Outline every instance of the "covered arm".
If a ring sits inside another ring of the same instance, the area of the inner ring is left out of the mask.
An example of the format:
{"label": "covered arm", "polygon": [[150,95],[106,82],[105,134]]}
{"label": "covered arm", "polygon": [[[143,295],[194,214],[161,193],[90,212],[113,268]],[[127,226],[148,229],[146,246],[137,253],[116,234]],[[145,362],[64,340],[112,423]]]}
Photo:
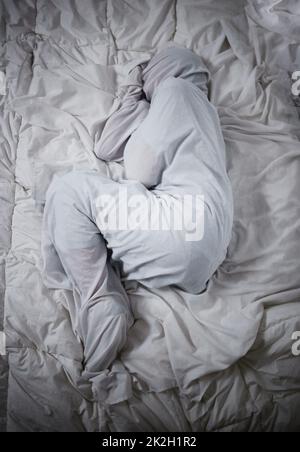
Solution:
{"label": "covered arm", "polygon": [[100,140],[96,143],[94,151],[98,158],[105,161],[119,161],[123,159],[125,147],[129,139],[136,129],[137,129],[147,116],[149,108],[149,103],[144,98],[144,94],[140,85],[138,83],[126,86],[127,91],[121,102],[119,107],[109,118],[106,123],[101,135]]}

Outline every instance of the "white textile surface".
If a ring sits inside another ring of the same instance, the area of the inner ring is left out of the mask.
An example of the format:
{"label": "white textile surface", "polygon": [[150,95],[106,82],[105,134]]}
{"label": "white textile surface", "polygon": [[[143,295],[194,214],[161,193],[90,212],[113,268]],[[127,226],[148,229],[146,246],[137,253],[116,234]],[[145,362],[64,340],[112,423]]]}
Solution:
{"label": "white textile surface", "polygon": [[[9,353],[8,426],[9,431],[120,431],[124,430],[143,431],[275,431],[300,429],[300,359],[292,354],[293,333],[300,330],[300,197],[299,117],[291,93],[291,74],[299,69],[299,2],[294,0],[275,1],[213,0],[85,0],[0,0],[0,70],[6,73],[7,91],[0,99],[0,190],[0,317],[5,302],[4,312]],[[219,114],[226,145],[226,163],[234,194],[234,216],[233,233],[226,259],[210,281],[207,291],[199,296],[174,288],[150,289],[132,282],[126,286],[135,320],[125,347],[110,371],[119,376],[121,401],[107,396],[116,380],[107,376],[103,403],[92,403],[77,385],[82,372],[83,350],[73,331],[68,308],[73,302],[73,293],[66,289],[48,290],[42,282],[41,244],[42,210],[45,194],[54,175],[62,176],[72,170],[91,171],[118,181],[125,176],[120,162],[107,163],[98,159],[94,152],[107,120],[118,107],[127,89],[129,68],[148,61],[157,50],[171,40],[202,56],[211,74],[209,95]],[[5,387],[6,369],[0,379],[0,390]],[[1,407],[1,423],[5,415]]]}

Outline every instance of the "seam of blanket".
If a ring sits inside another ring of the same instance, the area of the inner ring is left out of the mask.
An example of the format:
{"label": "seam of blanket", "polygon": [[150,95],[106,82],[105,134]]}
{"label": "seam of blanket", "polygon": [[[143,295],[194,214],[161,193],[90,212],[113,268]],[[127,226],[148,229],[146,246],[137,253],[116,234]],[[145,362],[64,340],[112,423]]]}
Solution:
{"label": "seam of blanket", "polygon": [[[6,332],[6,314],[7,294],[7,290],[6,292],[7,287],[8,287],[6,283],[7,279],[7,264],[12,248],[13,232],[12,230],[14,214],[16,206],[16,183],[14,179],[14,183],[13,190],[14,190],[13,197],[14,203],[11,216],[10,223],[10,242],[8,251],[5,257],[5,276],[4,299],[4,329]],[[15,175],[16,166],[20,134],[19,136],[20,127],[18,130],[16,147],[16,151],[14,165],[14,173]],[[8,365],[8,372],[7,395],[7,402],[5,403],[8,403],[8,394],[10,378],[9,357],[9,352],[7,357]],[[17,114],[16,117],[18,116]],[[7,418],[8,420],[8,415]]]}
{"label": "seam of blanket", "polygon": [[[113,46],[115,51],[117,50],[116,39],[116,38],[113,33],[111,28],[109,18],[108,20],[109,14],[109,7],[108,0],[106,0],[106,10],[105,8],[106,16],[106,22],[108,33],[108,38],[109,40]],[[111,45],[109,45],[108,48],[109,48],[108,61],[109,65],[111,62]]]}
{"label": "seam of blanket", "polygon": [[[297,316],[295,312],[294,314],[287,317],[282,317],[276,321],[275,321],[271,323],[266,327],[265,328],[261,328],[259,332],[257,337],[259,337],[263,336],[263,334],[267,332],[271,329],[281,324],[282,323],[287,322],[291,320],[296,320],[296,318],[299,318],[300,321],[300,314]],[[300,303],[300,302],[296,302],[299,303]]]}
{"label": "seam of blanket", "polygon": [[[260,408],[257,404],[256,402],[259,395],[255,398],[253,396],[250,390],[250,387],[246,380],[245,376],[242,370],[242,359],[241,361],[237,363],[237,367],[239,370],[240,376],[244,384],[244,387],[247,392],[250,402],[251,400],[252,406],[253,408],[257,410],[252,413],[252,417],[254,415],[260,415]],[[261,422],[259,422],[260,424],[261,426]]]}
{"label": "seam of blanket", "polygon": [[[7,264],[10,252],[11,252],[12,246],[12,237],[13,239],[12,229],[14,213],[16,205],[16,188],[15,177],[14,179],[13,188],[12,186],[13,193],[12,198],[13,196],[13,207],[11,212],[10,223],[10,228],[9,243],[8,247],[7,252],[4,257],[5,266],[4,267],[4,277],[5,281],[4,290],[4,317],[3,321],[4,325],[4,331],[6,331],[6,316],[7,294],[7,283],[6,285],[7,277]],[[10,375],[9,362],[9,356],[7,356],[8,373],[7,390],[6,399],[6,403],[8,403],[9,376]],[[13,163],[13,169],[15,175],[17,153],[15,155],[15,159]],[[18,141],[19,139],[19,130],[18,132]],[[17,145],[18,147],[18,142]]]}
{"label": "seam of blanket", "polygon": [[170,38],[170,41],[174,41],[175,36],[176,36],[178,24],[177,18],[177,14],[178,0],[174,0],[173,9],[174,28],[174,30]]}
{"label": "seam of blanket", "polygon": [[[4,257],[4,271],[3,308],[3,320],[2,318],[4,332],[6,332],[6,317],[7,295],[7,266],[12,252],[13,232],[12,228],[16,205],[16,168],[18,153],[20,135],[21,119],[19,115],[15,113],[13,118],[17,126],[17,130],[15,146],[15,152],[12,153],[11,166],[11,170],[13,175],[11,183],[11,195],[12,201],[9,222],[9,237],[6,250]],[[7,368],[6,395],[5,394],[6,402],[6,429],[7,427],[8,414],[7,410],[10,375],[9,360],[9,356],[8,352],[5,361]],[[18,44],[18,39],[20,34],[13,39],[9,39],[6,35],[6,39],[1,44],[4,48],[4,57],[6,61],[6,68],[9,63],[7,44],[12,43]],[[7,87],[8,92],[7,95],[8,97],[10,93],[10,85],[8,82]],[[7,96],[4,105],[4,109],[5,109],[7,102]]]}
{"label": "seam of blanket", "polygon": [[79,359],[73,358],[74,357],[65,356],[64,354],[51,352],[46,350],[39,346],[37,347],[26,344],[27,345],[13,346],[8,346],[7,349],[10,353],[18,353],[25,350],[30,350],[34,352],[43,354],[48,355],[53,357],[59,361],[59,358],[62,358],[71,362],[81,363],[83,362]]}
{"label": "seam of blanket", "polygon": [[[4,320],[3,318],[4,326],[4,330],[5,332],[7,327],[6,322],[6,316],[7,294],[7,289],[10,285],[7,285],[7,264],[12,252],[13,230],[13,221],[15,213],[16,203],[16,189],[17,185],[16,178],[16,167],[18,158],[19,150],[20,135],[20,131],[22,120],[21,116],[16,113],[15,112],[14,117],[15,121],[19,117],[18,130],[16,136],[16,150],[14,155],[13,168],[14,179],[13,188],[13,206],[10,219],[10,234],[9,238],[10,242],[8,248],[8,250],[4,258],[5,265],[4,270],[5,285],[4,286]],[[11,377],[11,370],[9,367],[9,349],[11,348],[7,347],[7,354],[8,376],[7,386],[6,403],[6,427],[7,429],[8,415],[8,406],[9,396],[8,398],[9,385]],[[15,45],[18,45],[18,41],[20,34],[14,38],[16,39],[6,39],[5,44],[5,56],[7,56],[7,42],[15,42]],[[37,0],[35,0],[35,3],[34,3],[36,15],[35,19],[34,32],[36,29],[37,7]],[[10,90],[10,86],[8,83],[8,91]]]}
{"label": "seam of blanket", "polygon": [[250,421],[252,420],[254,415],[256,415],[256,413],[255,413],[242,419],[237,422],[230,423],[222,426],[218,426],[214,429],[210,430],[210,432],[219,432],[220,430],[224,430],[232,427],[233,428],[245,422]]}

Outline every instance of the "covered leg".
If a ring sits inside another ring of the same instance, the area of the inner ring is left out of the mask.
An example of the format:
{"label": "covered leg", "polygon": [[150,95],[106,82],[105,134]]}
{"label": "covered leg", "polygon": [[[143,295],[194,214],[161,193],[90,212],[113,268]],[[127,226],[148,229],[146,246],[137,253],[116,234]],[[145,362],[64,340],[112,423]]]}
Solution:
{"label": "covered leg", "polygon": [[[188,80],[173,77],[169,77],[158,84],[154,91],[148,116],[129,140],[125,149],[124,160],[127,177],[139,181],[147,187],[155,187],[153,191],[160,198],[166,194],[176,197],[190,195],[204,197],[204,233],[202,239],[193,243],[187,243],[183,234],[172,233],[174,237],[172,249],[169,240],[165,242],[170,248],[169,279],[176,285],[192,293],[196,293],[204,289],[205,285],[224,259],[231,237],[233,214],[232,188],[226,170],[225,145],[217,112],[204,93]],[[182,272],[173,271],[176,260],[172,258],[172,253],[181,246],[187,252],[188,260],[181,259]],[[161,246],[161,254],[163,249],[168,253],[167,247]]]}
{"label": "covered leg", "polygon": [[93,202],[93,185],[100,192],[102,184],[114,184],[93,172],[89,173],[72,172],[61,178],[54,181],[48,190],[44,218],[43,256],[45,281],[49,286],[66,288],[66,280],[73,290],[75,303],[71,313],[74,330],[81,340],[84,348],[84,355],[85,377],[91,379],[102,371],[109,367],[126,342],[127,332],[133,322],[128,297],[108,258],[106,244],[94,221]]}

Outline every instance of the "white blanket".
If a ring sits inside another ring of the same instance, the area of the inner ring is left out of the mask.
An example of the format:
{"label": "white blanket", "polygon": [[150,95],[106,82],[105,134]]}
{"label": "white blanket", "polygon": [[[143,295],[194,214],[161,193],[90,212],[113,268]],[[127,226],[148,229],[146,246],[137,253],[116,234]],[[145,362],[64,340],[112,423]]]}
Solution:
{"label": "white blanket", "polygon": [[[299,358],[292,353],[293,333],[300,330],[299,231],[300,208],[299,119],[291,94],[291,73],[299,69],[299,1],[176,0],[88,1],[29,0],[18,2],[1,0],[6,22],[5,32],[1,29],[1,69],[6,71],[7,91],[1,114],[3,139],[1,143],[1,218],[0,292],[4,299],[9,351],[8,429],[12,431],[154,430],[259,431],[299,430],[300,383]],[[83,349],[74,335],[67,307],[74,303],[70,290],[47,290],[42,282],[40,244],[42,218],[41,205],[54,174],[60,176],[72,170],[93,171],[118,181],[125,176],[120,163],[105,164],[93,153],[107,119],[118,107],[126,90],[128,68],[147,62],[160,46],[168,41],[175,41],[203,57],[211,73],[210,98],[218,110],[226,145],[227,168],[233,189],[235,212],[232,238],[226,260],[212,279],[205,294],[191,296],[178,288],[150,289],[131,282],[127,288],[135,320],[125,348],[111,370],[111,375],[118,375],[118,394],[111,390],[115,380],[108,375],[102,404],[90,403],[89,387],[83,397],[78,388],[82,371]]]}
{"label": "white blanket", "polygon": [[[123,280],[142,284],[151,289],[175,286],[191,294],[199,294],[205,290],[209,280],[225,258],[231,236],[233,212],[231,188],[225,165],[225,148],[217,113],[206,97],[205,73],[201,73],[202,61],[186,49],[169,48],[157,54],[143,73],[145,80],[144,89],[151,103],[146,116],[141,112],[143,119],[127,142],[124,151],[126,173],[131,175],[130,181],[114,182],[93,172],[74,172],[53,181],[47,193],[44,220],[42,250],[44,264],[43,275],[45,284],[51,289],[71,289],[74,295],[74,306],[69,307],[72,314],[74,331],[82,341],[84,349],[84,377],[94,382],[101,378],[101,387],[94,386],[94,394],[105,392],[105,384],[100,374],[108,370],[126,343],[128,331],[133,322],[128,298],[111,263],[117,264]],[[110,157],[109,141],[114,142],[114,129],[117,137],[129,135],[121,119],[131,115],[131,105],[126,113],[127,99],[121,110],[115,113],[103,131],[106,137],[104,149],[98,148],[104,155],[107,146]],[[249,323],[245,329],[245,315],[236,323],[238,342],[233,349],[240,349],[240,342],[249,344],[249,333],[253,342],[256,335],[261,316]],[[215,370],[224,369],[223,357],[219,357],[219,351],[228,332],[219,327],[219,341],[210,351],[216,357]],[[187,370],[191,362],[187,356],[183,362],[172,361],[172,366]],[[158,374],[153,385],[158,389],[165,387]],[[204,361],[197,365],[211,370],[211,362]],[[198,72],[192,72],[193,83],[187,71],[193,64]],[[168,60],[177,64],[178,71],[168,67]],[[216,337],[216,332],[212,329],[209,334]],[[126,400],[129,394],[123,394],[122,400]],[[108,393],[104,399],[115,397]],[[108,256],[107,248],[111,253],[111,260]],[[227,357],[227,365],[232,363]]]}

